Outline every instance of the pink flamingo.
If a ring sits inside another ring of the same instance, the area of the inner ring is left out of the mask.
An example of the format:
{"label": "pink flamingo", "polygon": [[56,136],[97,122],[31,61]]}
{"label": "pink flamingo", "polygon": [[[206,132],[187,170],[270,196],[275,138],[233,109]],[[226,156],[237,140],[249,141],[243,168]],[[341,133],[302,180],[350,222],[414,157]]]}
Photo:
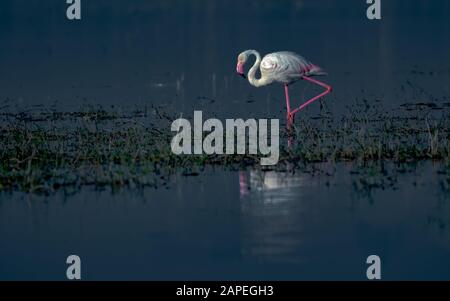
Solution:
{"label": "pink flamingo", "polygon": [[[245,78],[244,70],[244,66],[250,55],[255,55],[256,60],[253,66],[248,73],[248,80],[252,86],[259,87],[271,84],[274,82],[280,82],[284,85],[286,101],[288,125],[292,124],[296,113],[318,99],[323,97],[333,90],[330,86],[311,77],[314,76],[327,75],[322,69],[308,61],[301,56],[294,53],[285,51],[272,53],[267,55],[261,60],[260,54],[255,50],[247,50],[239,54],[237,65],[237,73]],[[312,98],[293,110],[291,110],[289,95],[289,85],[301,79],[311,82],[325,88],[324,92]],[[261,75],[259,79],[256,78],[256,73],[259,67]]]}

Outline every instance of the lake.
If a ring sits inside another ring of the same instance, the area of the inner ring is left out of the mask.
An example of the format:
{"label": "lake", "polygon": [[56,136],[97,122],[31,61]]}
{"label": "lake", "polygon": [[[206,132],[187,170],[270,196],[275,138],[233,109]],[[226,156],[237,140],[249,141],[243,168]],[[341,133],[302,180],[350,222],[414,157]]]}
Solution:
{"label": "lake", "polygon": [[[294,172],[264,172],[253,170],[234,172],[206,171],[197,177],[173,176],[166,188],[116,191],[87,188],[73,195],[57,194],[51,197],[34,196],[21,193],[4,194],[0,195],[1,279],[65,279],[65,258],[73,253],[82,257],[84,280],[197,280],[201,279],[230,280],[258,279],[263,280],[361,280],[366,278],[366,258],[374,253],[383,259],[383,278],[391,280],[441,280],[449,278],[450,218],[449,193],[442,188],[437,166],[429,162],[414,167],[414,172],[395,171],[397,179],[388,185],[366,189],[358,186],[359,177],[356,166],[341,164],[331,175],[324,173],[315,174],[310,171]],[[325,171],[330,167],[320,166]]]}

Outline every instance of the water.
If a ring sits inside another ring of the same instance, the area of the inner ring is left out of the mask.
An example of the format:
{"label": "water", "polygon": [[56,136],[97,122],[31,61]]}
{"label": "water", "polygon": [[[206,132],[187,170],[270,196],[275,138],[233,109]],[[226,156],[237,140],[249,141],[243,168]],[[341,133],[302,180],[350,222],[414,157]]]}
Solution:
{"label": "water", "polygon": [[437,166],[427,163],[418,167],[415,173],[399,174],[395,186],[388,188],[377,188],[370,191],[355,190],[354,182],[358,180],[358,176],[349,172],[356,167],[341,165],[330,176],[325,173],[314,175],[308,172],[263,172],[255,170],[236,172],[208,171],[197,177],[174,177],[167,188],[112,192],[107,189],[100,192],[88,187],[75,195],[65,196],[62,192],[52,197],[29,196],[21,193],[3,194],[0,198],[0,233],[2,240],[0,251],[1,279],[65,279],[65,258],[70,254],[78,254],[82,259],[84,279],[172,280],[215,279],[223,280],[250,279],[280,280],[319,279],[365,279],[366,257],[374,253],[383,259],[383,279],[448,279],[450,275],[448,254],[450,247],[448,192],[441,189]]}
{"label": "water", "polygon": [[[448,1],[405,0],[383,1],[383,20],[371,22],[366,18],[366,2],[361,0],[341,1],[328,0],[314,1],[297,0],[280,2],[255,0],[243,1],[238,7],[226,0],[204,1],[128,1],[110,0],[84,1],[81,22],[70,22],[65,19],[65,1],[7,1],[0,3],[0,99],[11,98],[15,104],[58,104],[64,108],[77,108],[82,104],[122,105],[171,104],[174,111],[186,113],[198,109],[229,117],[255,117],[266,116],[284,117],[284,90],[278,85],[256,89],[234,73],[237,56],[243,50],[255,48],[263,54],[281,50],[296,51],[329,71],[329,78],[323,79],[334,87],[334,92],[327,102],[337,113],[357,98],[382,98],[386,105],[415,101],[448,101],[449,87],[440,83],[450,81],[450,21],[446,15],[450,9]],[[316,90],[303,83],[297,83],[291,94],[294,99],[304,98]],[[312,107],[311,112],[317,112],[317,107]]]}
{"label": "water", "polygon": [[[366,257],[374,253],[382,257],[382,279],[450,280],[449,194],[444,175],[439,175],[440,163],[427,162],[407,173],[395,172],[395,180],[377,177],[372,188],[364,186],[358,179],[367,175],[350,172],[354,167],[341,164],[337,168],[325,167],[329,172],[262,173],[258,170],[236,171],[209,170],[196,177],[173,177],[167,188],[111,191],[85,187],[77,193],[68,195],[61,191],[48,196],[30,195],[20,192],[0,193],[0,279],[65,280],[66,257],[73,253],[82,257],[82,279],[99,280],[207,280],[220,279],[313,280],[366,279]],[[333,113],[342,112],[357,99],[378,99],[386,107],[409,103],[448,103],[450,72],[450,18],[450,2],[445,0],[383,0],[383,21],[367,21],[365,0],[337,1],[272,1],[250,0],[233,3],[224,0],[206,1],[129,1],[109,0],[83,1],[82,22],[70,22],[65,19],[65,1],[8,0],[0,2],[0,100],[10,106],[26,108],[55,106],[67,112],[86,104],[122,107],[165,105],[171,113],[190,115],[194,109],[202,109],[206,120],[211,115],[232,118],[285,118],[283,91],[279,85],[256,89],[235,74],[236,56],[243,50],[253,48],[263,53],[292,49],[330,72],[325,81],[335,88],[325,102]],[[304,83],[297,83],[291,92],[294,99],[304,98],[316,91]],[[312,116],[320,110],[315,105],[302,115]]]}

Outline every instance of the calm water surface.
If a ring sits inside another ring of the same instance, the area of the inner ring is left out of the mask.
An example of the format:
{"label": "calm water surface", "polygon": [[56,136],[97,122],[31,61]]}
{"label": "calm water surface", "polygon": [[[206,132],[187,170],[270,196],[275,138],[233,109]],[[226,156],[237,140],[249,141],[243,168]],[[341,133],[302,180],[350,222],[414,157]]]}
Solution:
{"label": "calm water surface", "polygon": [[412,173],[398,174],[395,185],[389,188],[376,188],[369,191],[359,190],[354,186],[359,176],[349,172],[354,168],[341,165],[332,176],[324,174],[249,171],[243,172],[206,172],[197,177],[174,177],[167,188],[112,192],[87,189],[69,197],[61,193],[51,197],[29,196],[19,193],[0,195],[0,261],[1,279],[65,279],[65,258],[73,252],[82,258],[84,279],[175,279],[179,280],[194,279],[291,279],[365,279],[367,255],[378,254],[383,260],[383,279],[450,279],[450,233],[448,227],[450,219],[449,193],[441,187],[437,167],[428,162]]}
{"label": "calm water surface", "polygon": [[[284,90],[277,85],[256,89],[234,73],[237,55],[245,49],[256,49],[263,54],[281,50],[296,51],[329,71],[329,77],[324,79],[334,87],[334,94],[327,98],[327,103],[337,113],[359,98],[381,98],[386,106],[408,102],[449,101],[450,87],[441,83],[450,81],[450,20],[447,16],[450,11],[450,1],[405,0],[383,1],[383,21],[370,23],[366,17],[366,2],[361,0],[338,1],[332,0],[318,0],[269,1],[253,0],[241,1],[238,7],[229,0],[199,1],[176,0],[132,1],[108,0],[84,1],[82,22],[68,22],[65,18],[66,1],[7,0],[0,3],[0,99],[10,98],[14,104],[31,105],[56,104],[65,109],[77,108],[84,103],[121,106],[160,104],[167,104],[176,112],[190,113],[194,109],[201,109],[210,113],[230,117],[284,117]],[[298,83],[293,87],[292,98],[303,99],[316,91],[304,83]],[[316,112],[317,106],[309,111]]]}

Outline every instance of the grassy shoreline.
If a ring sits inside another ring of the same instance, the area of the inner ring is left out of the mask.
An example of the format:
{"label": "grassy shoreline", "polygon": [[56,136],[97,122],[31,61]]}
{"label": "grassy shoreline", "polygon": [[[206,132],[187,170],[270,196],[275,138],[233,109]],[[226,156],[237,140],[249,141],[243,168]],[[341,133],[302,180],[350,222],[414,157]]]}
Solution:
{"label": "grassy shoreline", "polygon": [[[65,187],[79,187],[87,185],[104,186],[146,186],[157,187],[161,179],[178,172],[188,175],[195,175],[207,166],[217,166],[227,169],[259,168],[259,156],[241,155],[207,155],[175,156],[170,149],[170,141],[174,134],[170,130],[170,123],[176,119],[157,106],[129,112],[113,112],[97,107],[82,109],[72,112],[39,109],[27,111],[4,112],[0,114],[0,190],[18,190],[30,192],[50,192]],[[398,164],[428,160],[439,162],[443,167],[440,171],[450,177],[450,110],[422,104],[403,105],[394,110],[383,109],[378,101],[373,106],[364,101],[350,106],[346,115],[334,116],[329,112],[310,118],[302,116],[296,123],[294,130],[289,133],[282,127],[280,135],[280,164],[268,169],[283,170],[288,165],[292,168],[301,168],[310,163],[325,162],[355,162],[363,167],[368,162],[380,162],[387,161]],[[294,142],[291,148],[286,147],[288,133]]]}

